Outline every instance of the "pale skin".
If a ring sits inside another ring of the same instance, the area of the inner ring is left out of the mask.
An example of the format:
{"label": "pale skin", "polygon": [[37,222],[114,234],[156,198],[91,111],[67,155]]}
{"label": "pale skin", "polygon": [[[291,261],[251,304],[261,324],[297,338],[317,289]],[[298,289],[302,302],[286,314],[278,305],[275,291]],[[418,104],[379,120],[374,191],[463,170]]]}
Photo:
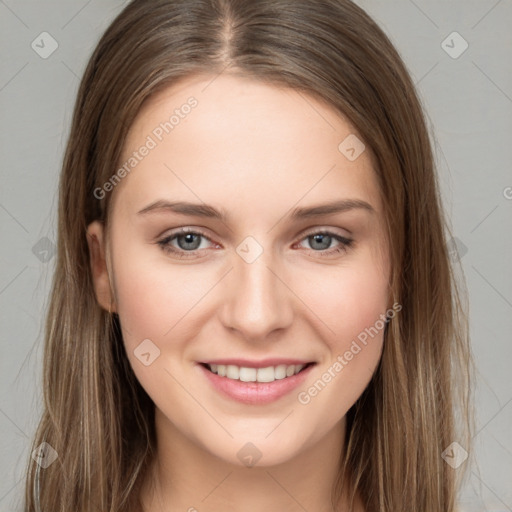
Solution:
{"label": "pale skin", "polygon": [[[130,129],[122,157],[123,163],[171,113],[193,95],[199,103],[115,188],[108,233],[98,221],[87,228],[94,283],[99,305],[119,315],[127,354],[137,378],[155,403],[158,454],[142,495],[145,512],[179,511],[218,512],[230,509],[250,512],[349,511],[344,495],[334,510],[329,499],[343,447],[346,414],[368,384],[382,353],[382,330],[307,404],[299,403],[298,393],[313,386],[366,327],[372,326],[393,303],[387,294],[390,265],[379,189],[369,149],[351,162],[337,147],[354,129],[325,103],[292,90],[225,74],[216,77],[191,77],[159,93],[144,106]],[[266,405],[248,405],[220,394],[199,371],[198,361],[234,356],[258,361],[270,357],[302,358],[316,363],[303,386]],[[160,209],[138,213],[158,200],[205,203],[227,214],[226,221]],[[293,210],[340,200],[352,200],[351,207],[339,212],[297,220],[290,217]],[[146,367],[133,352],[147,338],[160,350],[160,356]],[[235,249],[250,235],[264,252],[249,264]],[[254,467],[247,467],[236,454],[250,441],[262,455]],[[176,237],[166,244],[186,256],[181,259],[158,244],[184,226],[201,235]],[[333,234],[316,242],[313,235],[327,231]],[[332,235],[353,241],[347,247]],[[364,511],[359,500],[355,511]]]}

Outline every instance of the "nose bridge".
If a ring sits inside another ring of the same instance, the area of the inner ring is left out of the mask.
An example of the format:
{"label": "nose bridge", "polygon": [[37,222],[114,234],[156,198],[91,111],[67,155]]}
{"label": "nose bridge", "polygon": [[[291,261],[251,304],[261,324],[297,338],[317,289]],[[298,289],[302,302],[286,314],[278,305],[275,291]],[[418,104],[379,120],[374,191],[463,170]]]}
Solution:
{"label": "nose bridge", "polygon": [[228,299],[225,305],[225,318],[226,326],[237,329],[248,338],[263,338],[275,329],[286,326],[291,320],[291,306],[287,296],[287,288],[281,280],[279,274],[279,265],[271,248],[264,248],[262,244],[252,237],[247,237],[236,249],[234,257],[234,268],[229,281],[231,288],[227,294]]}

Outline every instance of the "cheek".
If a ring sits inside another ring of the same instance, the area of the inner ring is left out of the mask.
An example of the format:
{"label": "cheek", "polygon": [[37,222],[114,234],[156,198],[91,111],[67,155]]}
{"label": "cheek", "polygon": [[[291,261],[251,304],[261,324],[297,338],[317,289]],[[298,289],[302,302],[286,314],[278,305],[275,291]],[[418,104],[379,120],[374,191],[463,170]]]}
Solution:
{"label": "cheek", "polygon": [[188,316],[199,302],[200,298],[206,294],[211,286],[207,279],[198,279],[198,273],[193,271],[193,267],[166,265],[155,251],[156,258],[146,250],[135,247],[123,249],[123,255],[115,260],[115,283],[117,307],[123,329],[123,335],[127,349],[133,349],[145,338],[157,340],[159,344],[167,340],[174,340],[170,347],[178,346],[180,337],[175,335],[187,324]]}
{"label": "cheek", "polygon": [[368,268],[361,271],[355,272],[344,281],[344,290],[340,299],[340,304],[335,330],[342,335],[343,345],[356,338],[367,329],[379,322],[380,326],[380,316],[386,312],[388,289],[386,276],[377,274],[374,269]]}
{"label": "cheek", "polygon": [[368,383],[380,359],[385,329],[385,317],[388,306],[388,276],[384,268],[372,258],[358,260],[358,264],[343,266],[331,272],[329,279],[323,279],[315,294],[310,296],[312,309],[329,329],[322,329],[325,334],[324,340],[328,350],[321,361],[318,373],[321,377],[321,381],[312,392],[314,396],[325,388],[329,388],[318,401],[318,405],[323,404],[327,410],[345,413],[361,394]]}
{"label": "cheek", "polygon": [[382,328],[380,318],[387,311],[388,289],[387,274],[380,271],[378,266],[361,264],[356,266],[348,266],[334,270],[331,269],[321,281],[310,282],[308,296],[308,305],[328,329],[326,338],[329,342],[332,351],[346,350],[346,346],[362,332],[376,323]]}
{"label": "cheek", "polygon": [[332,426],[343,416],[358,399],[370,381],[380,359],[386,325],[384,321],[388,305],[388,279],[387,268],[373,258],[362,258],[355,264],[338,268],[331,278],[322,281],[322,285],[312,297],[312,308],[329,328],[328,334],[324,338],[329,350],[326,358],[322,360],[316,376],[297,395],[298,402],[314,416],[318,415],[326,426]]}
{"label": "cheek", "polygon": [[[190,342],[194,337],[194,330],[201,308],[200,299],[207,294],[212,285],[208,279],[198,279],[191,266],[178,268],[155,261],[147,251],[126,248],[121,257],[114,261],[116,298],[125,349],[132,368],[139,382],[155,402],[164,410],[169,406],[170,397],[175,401],[183,394],[173,380],[164,370],[168,370],[173,375],[179,376],[183,369],[182,364],[186,361]],[[180,405],[185,410],[190,407],[186,400]],[[178,380],[185,380],[182,375]]]}

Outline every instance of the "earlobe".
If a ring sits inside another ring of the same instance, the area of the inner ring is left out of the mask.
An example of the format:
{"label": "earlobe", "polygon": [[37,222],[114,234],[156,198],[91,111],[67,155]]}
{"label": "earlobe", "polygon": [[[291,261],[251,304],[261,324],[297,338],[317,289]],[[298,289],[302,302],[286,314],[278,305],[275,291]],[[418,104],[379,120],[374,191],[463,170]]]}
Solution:
{"label": "earlobe", "polygon": [[100,221],[94,221],[87,227],[87,240],[89,249],[90,265],[96,298],[100,306],[104,309],[110,312],[117,312],[114,298],[110,282],[108,268],[106,258],[106,250],[104,226]]}

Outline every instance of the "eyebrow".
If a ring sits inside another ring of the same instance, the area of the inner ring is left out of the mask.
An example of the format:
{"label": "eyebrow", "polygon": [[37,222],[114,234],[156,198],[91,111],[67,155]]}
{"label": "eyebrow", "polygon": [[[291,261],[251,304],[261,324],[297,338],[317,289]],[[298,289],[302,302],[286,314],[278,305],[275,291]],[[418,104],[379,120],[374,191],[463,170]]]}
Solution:
{"label": "eyebrow", "polygon": [[[219,210],[210,205],[204,203],[202,204],[179,201],[172,202],[165,200],[157,200],[139,211],[138,214],[143,215],[154,212],[166,212],[168,211],[184,215],[194,216],[218,219],[224,222],[228,221],[229,216],[223,208]],[[289,216],[290,220],[302,220],[359,209],[366,211],[370,213],[375,213],[374,209],[368,202],[357,199],[343,199],[327,203],[308,207],[294,208]]]}

